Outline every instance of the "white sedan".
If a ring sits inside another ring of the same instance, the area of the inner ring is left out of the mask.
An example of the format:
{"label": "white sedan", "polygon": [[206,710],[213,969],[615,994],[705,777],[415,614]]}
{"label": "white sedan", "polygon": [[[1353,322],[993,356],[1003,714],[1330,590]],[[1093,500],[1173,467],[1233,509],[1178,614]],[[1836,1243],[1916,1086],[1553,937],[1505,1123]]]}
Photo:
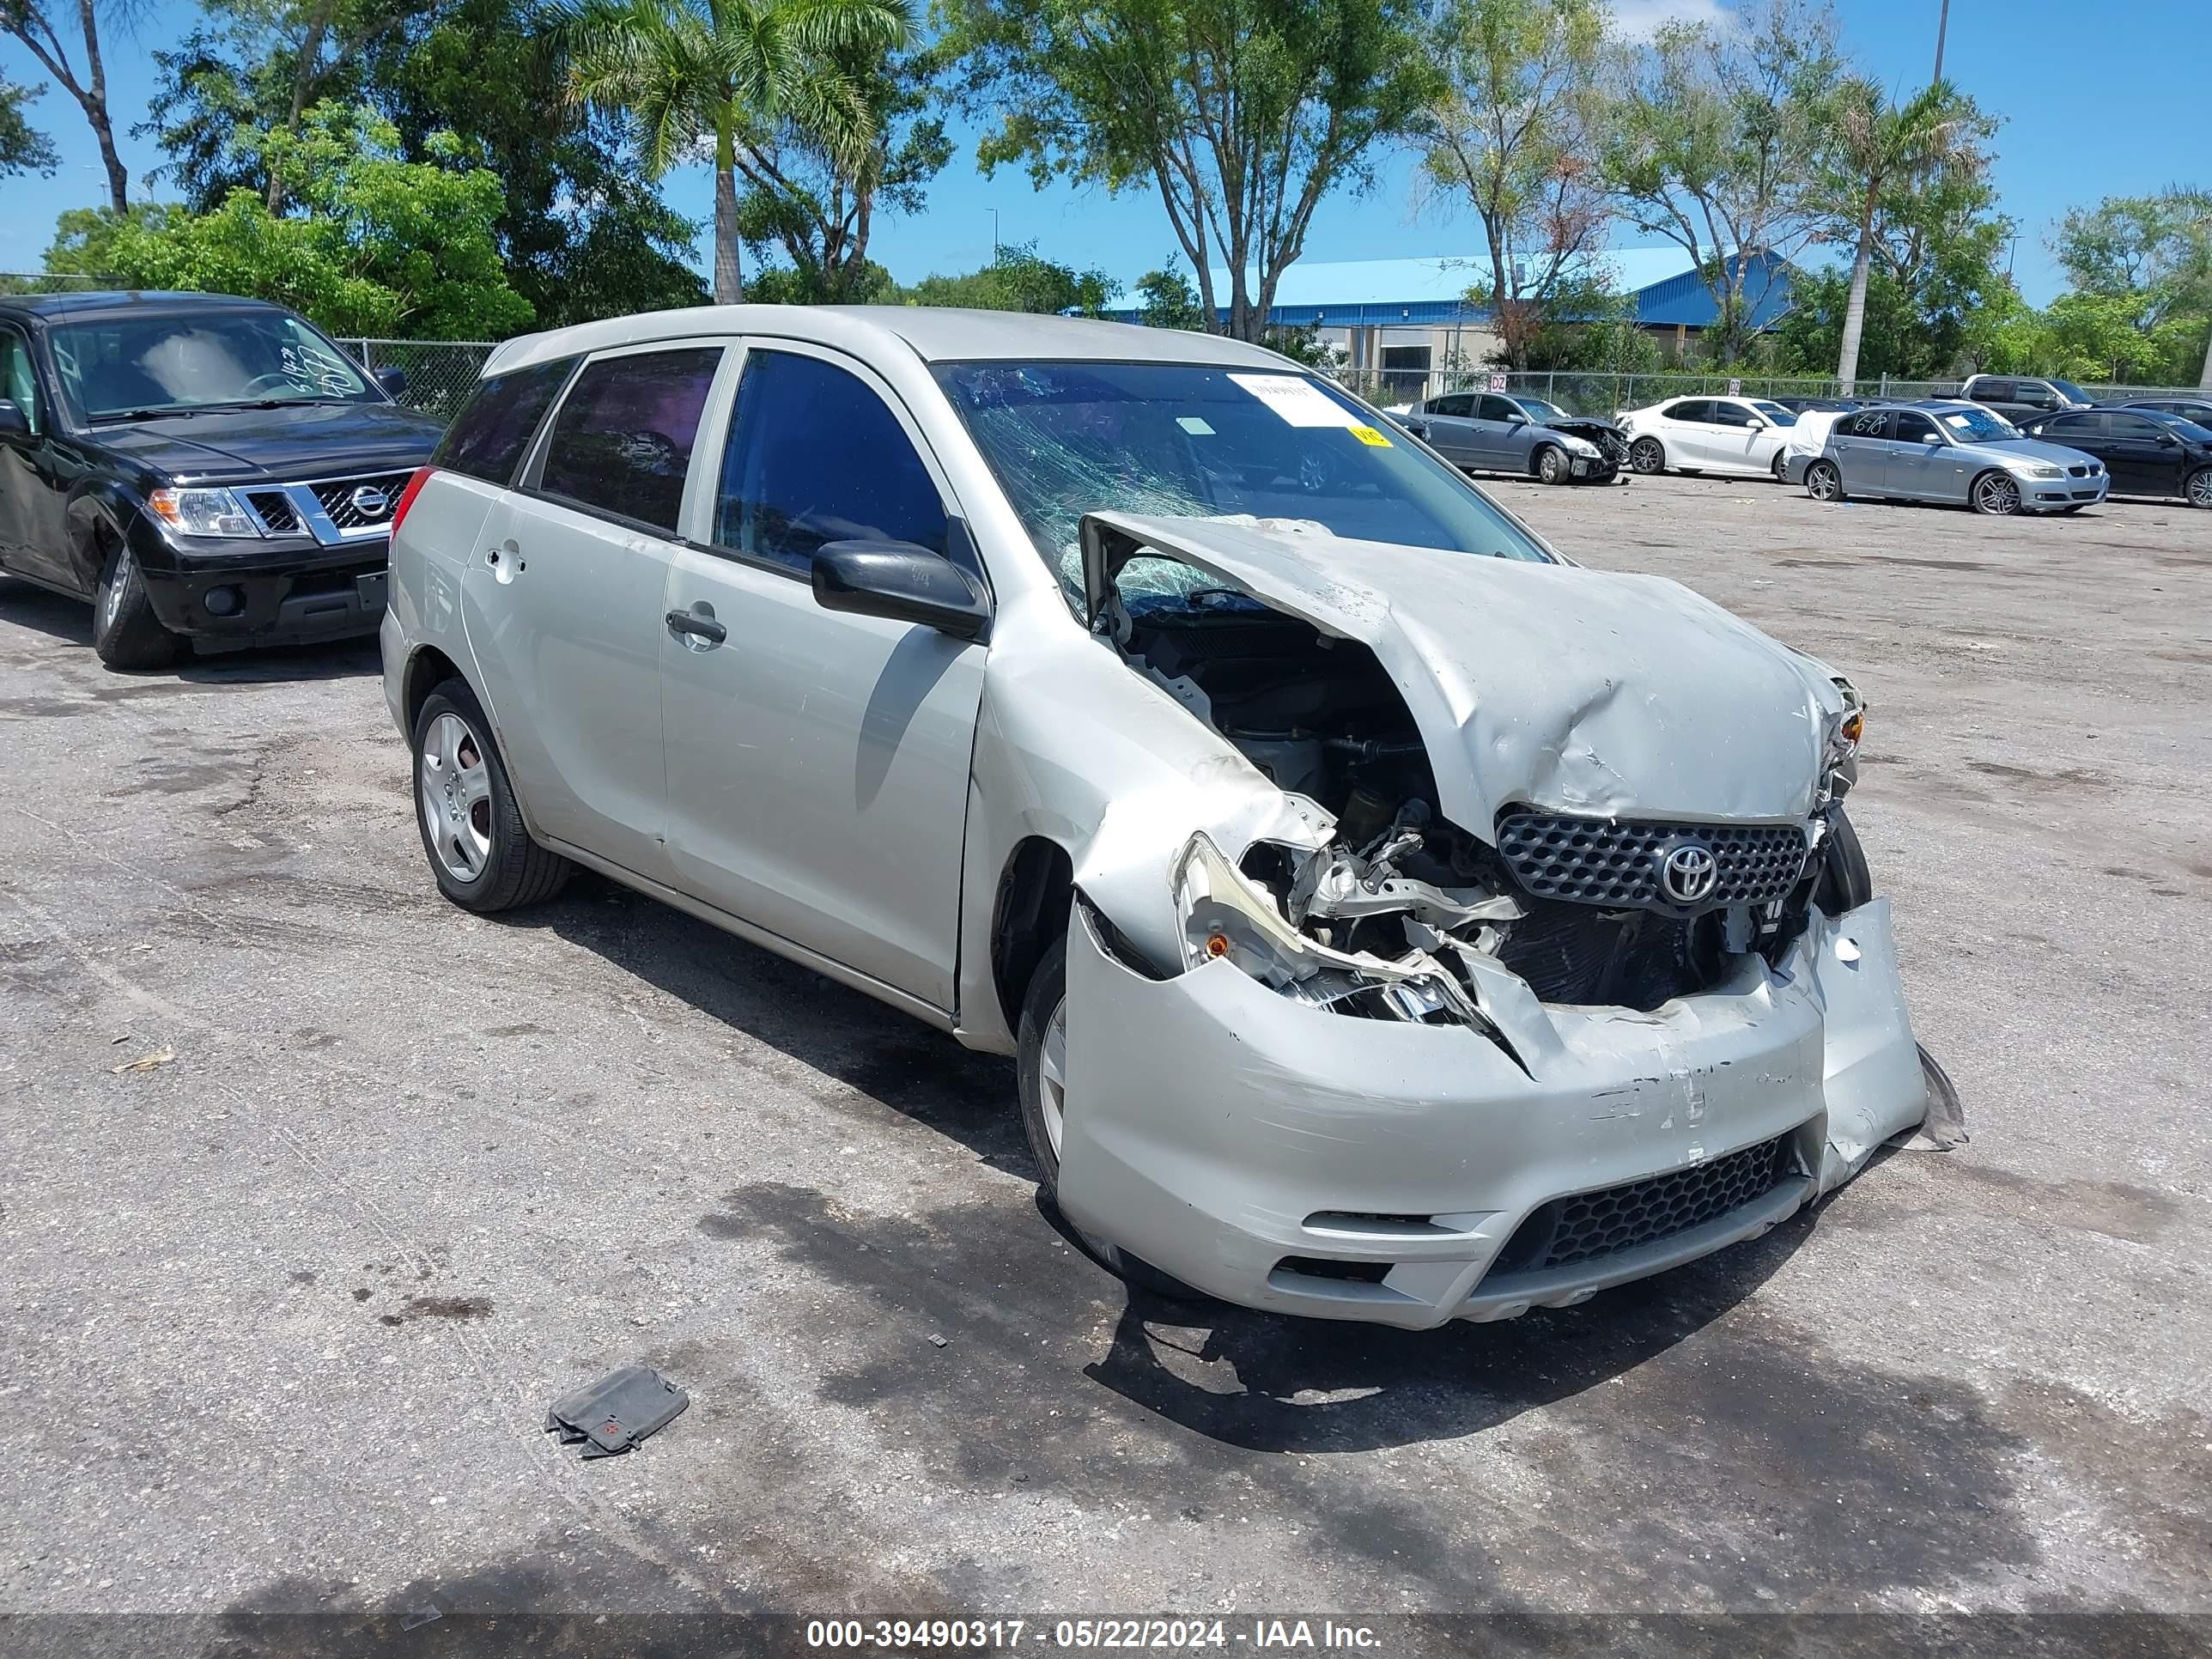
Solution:
{"label": "white sedan", "polygon": [[1651,474],[1671,471],[1693,475],[1705,472],[1745,476],[1767,475],[1780,479],[1784,457],[1796,416],[1783,405],[1760,398],[1694,397],[1675,398],[1642,409],[1617,414],[1616,422],[1630,440],[1630,465],[1636,472]]}

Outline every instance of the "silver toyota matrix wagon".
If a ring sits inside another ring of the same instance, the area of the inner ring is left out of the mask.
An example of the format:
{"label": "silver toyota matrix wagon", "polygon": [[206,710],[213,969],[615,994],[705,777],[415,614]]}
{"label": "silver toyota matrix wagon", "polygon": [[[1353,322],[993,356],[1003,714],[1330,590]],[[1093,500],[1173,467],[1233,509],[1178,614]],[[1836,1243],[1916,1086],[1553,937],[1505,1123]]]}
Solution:
{"label": "silver toyota matrix wagon", "polygon": [[412,746],[420,830],[434,880],[458,905],[484,912],[547,899],[580,864],[863,990],[980,1049],[1016,1055],[1020,1109],[1046,1191],[1104,1262],[1134,1280],[1287,1312],[1419,1327],[1565,1305],[1768,1230],[1921,1124],[1930,1098],[1904,1003],[1889,918],[1844,814],[1863,711],[1847,681],[1671,581],[1580,568],[1365,404],[1266,349],[1190,333],[994,313],[737,306],[599,322],[508,342],[397,511],[382,645],[390,708]]}

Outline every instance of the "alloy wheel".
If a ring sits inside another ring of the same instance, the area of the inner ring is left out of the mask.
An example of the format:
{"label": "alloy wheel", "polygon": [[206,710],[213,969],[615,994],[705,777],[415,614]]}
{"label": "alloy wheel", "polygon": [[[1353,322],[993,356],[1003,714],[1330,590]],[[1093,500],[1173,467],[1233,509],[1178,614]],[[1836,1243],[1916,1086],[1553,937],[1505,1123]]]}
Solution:
{"label": "alloy wheel", "polygon": [[429,842],[445,870],[458,880],[471,883],[483,874],[491,848],[491,793],[483,742],[459,715],[449,712],[440,714],[425,732],[422,751],[418,760],[418,800]]}
{"label": "alloy wheel", "polygon": [[2205,467],[2192,474],[2187,482],[2186,489],[2187,499],[2191,506],[2197,508],[2212,509],[2212,467]]}
{"label": "alloy wheel", "polygon": [[1831,463],[1821,461],[1814,464],[1808,469],[1806,479],[1808,495],[1817,501],[1831,503],[1841,498],[1841,483],[1839,472]]}
{"label": "alloy wheel", "polygon": [[1039,1106],[1048,1139],[1056,1162],[1063,1154],[1066,1057],[1066,1000],[1064,996],[1055,1007],[1044,1033],[1039,1056]]}
{"label": "alloy wheel", "polygon": [[1974,485],[1974,505],[1978,512],[2003,517],[2016,513],[2021,505],[2018,483],[2008,473],[1991,472],[1984,475]]}
{"label": "alloy wheel", "polygon": [[1772,461],[1771,470],[1774,480],[1778,483],[1784,482],[1787,465],[1787,453],[1777,453]]}
{"label": "alloy wheel", "polygon": [[1540,453],[1538,465],[1540,479],[1547,484],[1556,484],[1561,482],[1566,471],[1565,456],[1557,448],[1547,447]]}
{"label": "alloy wheel", "polygon": [[1656,439],[1647,437],[1636,441],[1630,449],[1631,465],[1635,471],[1646,475],[1660,473],[1664,468],[1664,449]]}
{"label": "alloy wheel", "polygon": [[133,566],[134,556],[126,545],[118,551],[113,573],[102,602],[102,627],[112,629],[119,616],[127,584]]}

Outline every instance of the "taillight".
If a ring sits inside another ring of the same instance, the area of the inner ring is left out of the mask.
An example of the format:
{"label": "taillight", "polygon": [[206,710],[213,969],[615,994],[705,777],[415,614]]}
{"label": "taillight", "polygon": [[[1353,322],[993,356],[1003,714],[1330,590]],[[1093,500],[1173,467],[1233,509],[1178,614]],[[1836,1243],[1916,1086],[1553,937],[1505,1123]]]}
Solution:
{"label": "taillight", "polygon": [[411,475],[392,510],[390,520],[390,533],[396,536],[404,518],[424,485],[435,469],[427,465],[419,468]]}

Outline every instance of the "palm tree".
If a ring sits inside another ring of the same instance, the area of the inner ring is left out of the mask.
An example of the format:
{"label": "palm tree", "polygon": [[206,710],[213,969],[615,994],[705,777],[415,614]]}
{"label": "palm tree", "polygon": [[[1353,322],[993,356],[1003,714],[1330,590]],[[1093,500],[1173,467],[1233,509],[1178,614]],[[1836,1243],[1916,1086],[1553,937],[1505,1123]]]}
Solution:
{"label": "palm tree", "polygon": [[1938,79],[1903,106],[1893,104],[1877,82],[1854,76],[1839,86],[1833,104],[1828,189],[1838,218],[1855,220],[1856,254],[1836,373],[1844,396],[1855,387],[1883,191],[1932,167],[1964,160],[1978,167],[1983,161],[1970,142],[1990,125],[1969,98]]}
{"label": "palm tree", "polygon": [[641,160],[656,179],[711,141],[714,173],[714,300],[722,304],[743,300],[736,177],[741,152],[782,123],[797,123],[840,152],[860,153],[873,141],[873,125],[861,88],[837,64],[840,54],[889,51],[905,43],[911,25],[903,0],[567,0],[560,33],[568,54],[570,93],[574,99],[629,116],[640,128]]}

